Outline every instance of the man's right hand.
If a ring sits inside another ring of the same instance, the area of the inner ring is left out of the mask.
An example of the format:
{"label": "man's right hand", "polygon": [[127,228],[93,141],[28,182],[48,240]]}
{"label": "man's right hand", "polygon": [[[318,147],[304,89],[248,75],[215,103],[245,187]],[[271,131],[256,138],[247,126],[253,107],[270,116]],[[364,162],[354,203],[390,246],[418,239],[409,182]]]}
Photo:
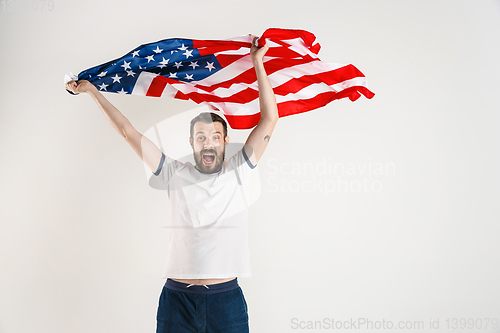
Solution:
{"label": "man's right hand", "polygon": [[85,93],[89,92],[89,90],[94,88],[95,90],[95,86],[93,84],[86,80],[82,80],[77,82],[73,81],[70,81],[65,85],[66,89],[74,93],[74,94]]}

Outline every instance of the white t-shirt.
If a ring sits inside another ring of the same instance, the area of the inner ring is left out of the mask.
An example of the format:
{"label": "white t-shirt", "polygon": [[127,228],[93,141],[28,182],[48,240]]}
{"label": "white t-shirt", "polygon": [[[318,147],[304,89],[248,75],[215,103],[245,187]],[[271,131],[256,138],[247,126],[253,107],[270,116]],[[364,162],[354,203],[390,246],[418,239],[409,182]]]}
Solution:
{"label": "white t-shirt", "polygon": [[158,169],[155,174],[166,190],[169,204],[167,224],[167,264],[162,278],[177,278],[192,279],[213,278],[246,277],[251,275],[250,266],[247,225],[249,200],[249,182],[254,168],[242,147],[235,155],[224,161],[221,169],[218,173],[208,174],[200,173],[191,162],[184,163],[170,158],[163,154]]}

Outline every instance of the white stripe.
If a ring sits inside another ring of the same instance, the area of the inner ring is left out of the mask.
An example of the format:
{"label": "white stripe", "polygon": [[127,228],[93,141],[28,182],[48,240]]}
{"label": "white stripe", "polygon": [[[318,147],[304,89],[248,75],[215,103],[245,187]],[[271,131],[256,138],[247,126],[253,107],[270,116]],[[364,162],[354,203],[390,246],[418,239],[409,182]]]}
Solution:
{"label": "white stripe", "polygon": [[281,41],[291,46],[288,47],[288,48],[302,55],[303,56],[308,55],[316,59],[318,58],[318,56],[312,52],[310,50],[306,45],[302,39],[298,37],[298,38],[286,40]]}
{"label": "white stripe", "polygon": [[[313,62],[285,68],[269,75],[268,77],[273,87],[279,86],[287,82],[291,79],[296,78],[300,79],[304,75],[313,75],[337,69],[346,66],[341,64],[327,63],[316,61]],[[230,96],[235,93],[237,93],[249,87],[254,89],[258,89],[257,82],[255,82],[248,84],[236,83],[228,88],[217,88],[212,92],[214,95],[226,97]],[[208,78],[195,83],[205,86],[210,86]],[[202,89],[198,91],[206,94]],[[220,82],[214,82],[219,84]]]}
{"label": "white stripe", "polygon": [[232,103],[228,102],[222,103],[224,102],[214,103],[210,102],[204,102],[200,104],[207,104],[217,108],[224,111],[224,114],[233,115],[251,115],[255,114],[260,113],[259,101],[260,100],[257,99],[245,104]]}
{"label": "white stripe", "polygon": [[314,97],[319,94],[331,91],[337,92],[337,93],[347,88],[355,86],[366,86],[366,78],[362,77],[358,77],[350,80],[345,81],[341,83],[329,86],[323,83],[319,83],[311,85],[293,94],[289,94],[285,96],[281,96],[277,95],[276,98],[277,103],[305,99],[310,99]]}
{"label": "white stripe", "polygon": [[[240,55],[249,54],[249,48],[243,47],[239,48],[241,49],[233,50],[228,50],[214,53],[215,56],[220,55],[226,55],[224,54],[231,55]],[[204,48],[199,48],[202,49]]]}
{"label": "white stripe", "polygon": [[140,73],[132,92],[133,95],[137,95],[146,96],[146,94],[153,80],[158,74],[151,73],[149,72],[144,72],[144,71]]}
{"label": "white stripe", "polygon": [[285,68],[271,74],[268,77],[273,87],[279,86],[287,82],[293,78],[299,79],[303,76],[308,75],[314,75],[322,73],[331,71],[346,66],[342,64],[326,63],[318,61],[311,62],[294,66]]}
{"label": "white stripe", "polygon": [[236,37],[227,39],[222,39],[222,41],[233,41],[246,42],[251,43],[253,41],[254,35],[252,35],[248,34],[250,35],[240,36]]}
{"label": "white stripe", "polygon": [[345,89],[355,86],[361,86],[365,87],[367,86],[367,82],[366,77],[357,77],[352,79],[344,81],[334,85],[331,85],[332,88],[339,92]]}
{"label": "white stripe", "polygon": [[253,90],[258,91],[258,84],[256,83],[250,85],[242,84],[233,85],[230,89],[224,88],[220,88],[215,90],[211,94],[205,91],[197,88],[193,86],[179,83],[179,84],[174,83],[170,85],[180,91],[186,94],[191,93],[197,93],[201,95],[212,96],[217,96],[223,98],[229,97],[242,91],[248,88],[255,89]]}
{"label": "white stripe", "polygon": [[[233,84],[231,87],[227,88],[217,88],[210,94],[222,97],[228,97],[238,93],[248,88],[254,89],[254,90],[258,91],[258,86],[257,82],[255,82],[251,84]],[[208,94],[207,92],[201,89],[198,89],[197,91],[204,94]]]}
{"label": "white stripe", "polygon": [[167,84],[164,89],[161,95],[161,97],[167,97],[174,98],[178,90],[169,84]]}
{"label": "white stripe", "polygon": [[230,80],[244,72],[248,70],[253,68],[253,64],[251,60],[250,55],[247,55],[225,67],[214,74],[202,80],[196,82],[196,84],[200,84],[202,85],[209,86]]}

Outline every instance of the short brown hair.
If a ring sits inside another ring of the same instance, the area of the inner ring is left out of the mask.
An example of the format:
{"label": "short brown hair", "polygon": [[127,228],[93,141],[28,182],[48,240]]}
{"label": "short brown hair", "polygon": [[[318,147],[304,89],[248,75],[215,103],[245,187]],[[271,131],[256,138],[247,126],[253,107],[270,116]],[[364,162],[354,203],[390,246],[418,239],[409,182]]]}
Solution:
{"label": "short brown hair", "polygon": [[227,124],[225,120],[222,117],[215,113],[211,112],[203,112],[191,120],[190,127],[190,135],[192,139],[193,137],[193,132],[194,126],[196,122],[203,122],[207,124],[215,122],[219,122],[223,125],[224,133],[223,132],[224,140],[227,135]]}

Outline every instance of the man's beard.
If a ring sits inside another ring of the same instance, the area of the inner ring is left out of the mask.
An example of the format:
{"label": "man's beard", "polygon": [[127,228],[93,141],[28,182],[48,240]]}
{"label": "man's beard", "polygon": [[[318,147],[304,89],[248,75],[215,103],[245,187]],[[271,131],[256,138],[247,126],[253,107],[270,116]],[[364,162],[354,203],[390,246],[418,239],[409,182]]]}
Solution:
{"label": "man's beard", "polygon": [[[225,148],[220,155],[215,149],[205,149],[207,150],[202,150],[197,154],[193,152],[197,170],[203,173],[208,174],[219,172],[222,167],[224,161],[225,155]],[[203,162],[203,153],[214,153],[214,161],[212,165],[205,165]]]}

